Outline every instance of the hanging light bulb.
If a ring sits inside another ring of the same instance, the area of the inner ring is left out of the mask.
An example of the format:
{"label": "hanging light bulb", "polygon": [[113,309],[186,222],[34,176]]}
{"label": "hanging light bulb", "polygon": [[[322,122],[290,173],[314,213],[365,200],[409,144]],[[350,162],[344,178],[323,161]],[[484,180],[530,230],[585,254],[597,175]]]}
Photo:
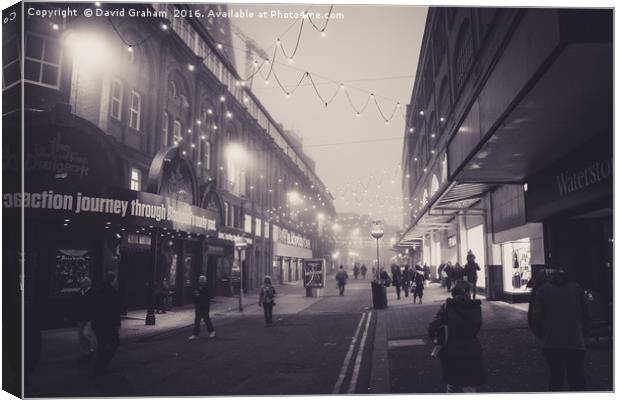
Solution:
{"label": "hanging light bulb", "polygon": [[327,35],[328,34],[324,31],[323,32],[322,30],[321,35],[324,39]]}
{"label": "hanging light bulb", "polygon": [[223,45],[222,43],[218,43],[216,47],[218,48],[216,49],[221,49],[219,50],[223,49]]}
{"label": "hanging light bulb", "polygon": [[226,100],[225,96],[223,94],[221,97],[220,95],[220,99],[219,97],[220,102],[225,102]]}
{"label": "hanging light bulb", "polygon": [[288,59],[288,63],[291,64],[295,61],[294,60],[292,57]]}

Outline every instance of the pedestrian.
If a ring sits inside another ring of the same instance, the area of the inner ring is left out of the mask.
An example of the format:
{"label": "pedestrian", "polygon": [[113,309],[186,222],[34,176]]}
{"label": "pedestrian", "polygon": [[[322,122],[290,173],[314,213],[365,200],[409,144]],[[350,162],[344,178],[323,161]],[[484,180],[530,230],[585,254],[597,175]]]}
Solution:
{"label": "pedestrian", "polygon": [[471,284],[472,288],[472,294],[474,300],[476,298],[477,280],[478,279],[477,272],[481,270],[480,266],[475,262],[475,256],[470,249],[467,256],[467,262],[464,268],[464,274],[467,278],[467,281]]}
{"label": "pedestrian", "polygon": [[453,268],[452,269],[452,279],[451,279],[453,283],[460,280],[463,280],[464,274],[464,268],[461,266],[459,262],[456,262]]}
{"label": "pedestrian", "polygon": [[401,271],[399,266],[395,264],[392,264],[391,268],[392,274],[392,282],[395,288],[397,296],[397,299],[400,300],[401,287],[402,281],[402,276]]}
{"label": "pedestrian", "polygon": [[118,293],[114,286],[116,279],[116,275],[109,271],[103,278],[103,282],[94,299],[93,315],[91,320],[93,329],[95,333],[97,341],[96,359],[94,373],[99,376],[107,373],[107,368],[117,349],[120,343],[119,334],[119,329],[121,325],[121,305]]}
{"label": "pedestrian", "polygon": [[442,262],[439,266],[437,271],[438,277],[440,283],[440,287],[444,287],[445,286],[445,282],[444,269],[446,265],[445,262]]}
{"label": "pedestrian", "polygon": [[84,277],[79,280],[80,289],[76,295],[75,302],[75,311],[77,323],[78,344],[80,355],[78,361],[88,361],[92,359],[95,354],[97,346],[97,342],[95,334],[93,330],[91,321],[94,311],[96,294],[91,284],[91,279],[88,277]]}
{"label": "pedestrian", "polygon": [[440,346],[438,354],[441,363],[443,378],[446,384],[447,393],[460,392],[476,392],[475,387],[483,384],[484,380],[482,350],[482,346],[476,337],[482,325],[481,304],[480,300],[471,300],[471,288],[468,282],[462,281],[456,281],[451,291],[452,297],[446,300],[429,326],[428,330],[429,338]]}
{"label": "pedestrian", "polygon": [[584,334],[588,327],[590,320],[589,309],[587,305],[587,295],[579,284],[570,280],[564,271],[558,268],[554,271],[550,271],[546,280],[535,290],[532,309],[532,330],[542,341],[542,351],[548,365],[550,375],[549,382],[549,391],[562,391],[566,374],[569,391],[586,391],[586,384],[584,366],[585,351]]}
{"label": "pedestrian", "polygon": [[375,266],[373,266],[372,269],[372,273],[373,279],[377,277],[377,270]]}
{"label": "pedestrian", "polygon": [[382,266],[380,269],[379,278],[380,282],[386,287],[390,287],[391,285],[391,279],[389,275]]}
{"label": "pedestrian", "polygon": [[413,282],[415,287],[413,293],[413,301],[415,305],[417,299],[419,298],[419,304],[422,304],[422,300],[424,289],[425,282],[425,278],[423,268],[418,265],[416,265],[415,269]]}
{"label": "pedestrian", "polygon": [[362,280],[363,278],[365,281],[367,270],[367,268],[364,263],[361,267],[360,270],[362,276]]}
{"label": "pedestrian", "polygon": [[424,262],[423,270],[424,276],[426,281],[430,281],[431,277],[431,270],[429,266],[425,263]]}
{"label": "pedestrian", "polygon": [[337,282],[337,284],[339,291],[339,295],[342,296],[344,295],[344,291],[346,283],[347,278],[348,280],[348,275],[346,271],[345,272],[342,265],[340,265],[339,270],[337,273],[335,278]]}
{"label": "pedestrian", "polygon": [[166,313],[166,299],[168,295],[169,288],[166,286],[168,281],[164,278],[157,288],[155,295],[155,313]]}
{"label": "pedestrian", "polygon": [[272,314],[273,306],[275,306],[275,301],[276,293],[275,289],[272,285],[272,281],[270,276],[266,275],[263,281],[263,285],[261,288],[259,298],[259,307],[262,307],[264,312],[266,326],[272,324]]}
{"label": "pedestrian", "polygon": [[408,297],[412,282],[413,275],[413,271],[410,269],[409,265],[405,265],[404,270],[402,274],[402,290],[404,291],[405,297]]}
{"label": "pedestrian", "polygon": [[355,280],[357,280],[360,272],[359,266],[356,263],[353,268],[353,271]]}
{"label": "pedestrian", "polygon": [[443,271],[447,291],[450,293],[452,285],[453,270],[454,268],[452,265],[451,261],[448,261]]}
{"label": "pedestrian", "polygon": [[207,279],[205,275],[200,275],[198,282],[199,286],[194,292],[195,318],[194,323],[193,334],[187,339],[194,340],[199,337],[201,320],[204,320],[210,338],[215,338],[216,334],[214,327],[210,318],[210,306],[211,294],[207,284]]}

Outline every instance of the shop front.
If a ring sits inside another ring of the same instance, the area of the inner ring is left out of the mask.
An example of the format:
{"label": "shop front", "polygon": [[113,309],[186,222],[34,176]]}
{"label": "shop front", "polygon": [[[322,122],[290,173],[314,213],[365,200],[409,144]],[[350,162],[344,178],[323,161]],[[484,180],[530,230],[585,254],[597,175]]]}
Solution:
{"label": "shop front", "polygon": [[525,196],[527,217],[528,221],[535,221],[543,223],[545,248],[545,263],[550,266],[560,267],[585,288],[601,298],[604,304],[609,307],[607,313],[611,319],[613,278],[613,145],[611,134],[603,134],[596,137],[578,150],[567,155],[551,166],[528,179],[528,189]]}
{"label": "shop front", "polygon": [[309,239],[274,225],[273,228],[273,262],[274,280],[282,283],[302,280],[302,264],[304,259],[312,259],[312,254],[311,243]]}
{"label": "shop front", "polygon": [[124,163],[105,134],[89,122],[70,114],[66,109],[50,113],[32,113],[26,120],[24,156],[25,184],[23,192],[3,193],[3,208],[6,213],[19,213],[23,208],[25,219],[25,264],[26,280],[31,283],[27,295],[42,327],[64,326],[72,320],[71,304],[82,277],[90,277],[96,287],[107,272],[115,272],[124,310],[148,307],[154,291],[161,288],[166,280],[177,305],[191,301],[186,287],[193,285],[196,273],[200,266],[200,242],[217,233],[216,221],[212,212],[192,205],[195,192],[191,164],[169,152],[162,159],[162,164],[157,168],[152,165],[150,178],[156,185],[151,193],[123,189],[125,178]]}

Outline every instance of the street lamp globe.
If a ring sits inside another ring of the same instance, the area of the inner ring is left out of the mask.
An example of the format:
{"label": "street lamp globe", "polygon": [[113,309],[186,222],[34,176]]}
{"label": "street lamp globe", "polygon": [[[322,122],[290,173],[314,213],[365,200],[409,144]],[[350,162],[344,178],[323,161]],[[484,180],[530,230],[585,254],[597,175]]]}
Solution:
{"label": "street lamp globe", "polygon": [[382,226],[381,221],[377,220],[373,221],[373,225],[371,229],[371,236],[377,240],[383,237],[384,235],[384,231]]}

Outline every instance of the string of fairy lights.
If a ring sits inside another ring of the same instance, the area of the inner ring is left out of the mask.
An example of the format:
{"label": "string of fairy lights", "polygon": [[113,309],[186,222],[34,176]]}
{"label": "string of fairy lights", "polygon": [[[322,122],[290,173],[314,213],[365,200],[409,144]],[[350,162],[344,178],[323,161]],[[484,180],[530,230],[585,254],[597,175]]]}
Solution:
{"label": "string of fairy lights", "polygon": [[[278,37],[273,45],[274,49],[271,59],[259,58],[254,61],[254,69],[249,76],[240,79],[237,83],[244,86],[259,76],[268,85],[271,78],[277,83],[277,87],[289,98],[303,85],[310,84],[322,106],[327,107],[340,95],[344,95],[356,117],[360,117],[370,105],[374,105],[383,121],[387,124],[397,115],[405,116],[401,103],[397,101],[391,110],[385,110],[380,104],[374,92],[370,91],[364,101],[356,104],[348,85],[304,70],[294,85],[285,85],[275,69],[275,65],[293,67],[277,61],[280,54],[291,64],[302,46],[302,34],[306,19],[300,17],[301,23],[292,51],[288,52],[282,39]],[[381,195],[381,190],[387,179],[391,185],[400,182],[397,176],[401,169],[398,164],[396,170],[368,176],[365,181],[359,180],[349,182],[331,192],[337,202],[349,206],[364,206],[370,209],[378,209],[385,216],[387,207],[395,214],[403,215],[403,204],[394,205],[394,200],[400,200]],[[266,210],[270,222],[287,222],[304,232],[317,230],[318,225],[317,221],[310,222],[300,221],[299,216],[308,213],[323,213],[329,200],[312,186],[310,191],[299,193],[300,202],[291,199],[287,193],[287,204]],[[133,42],[126,40],[111,18],[106,19],[112,29],[130,53],[158,35],[160,32],[153,32],[148,36]],[[326,82],[317,82],[315,78],[325,79],[337,86],[335,90],[327,95],[318,88]],[[224,119],[231,120],[234,116],[232,111],[226,104],[227,96],[222,95],[218,98],[223,107]],[[317,26],[309,17],[310,25],[324,37],[330,20],[328,17],[322,27]],[[201,125],[209,131],[215,131],[219,128],[215,122],[196,120],[197,125]],[[339,221],[338,217],[332,218],[325,214],[324,223],[335,224]],[[172,30],[167,23],[162,22],[160,26],[162,31]],[[214,115],[214,109],[207,109],[207,115]],[[60,29],[59,24],[52,24],[52,29],[56,30]],[[203,133],[199,138],[206,141],[208,136]],[[274,187],[267,187],[268,193],[274,193]],[[196,143],[190,143],[189,148],[196,149]],[[222,49],[225,44],[217,44],[217,48]],[[331,15],[333,8],[332,4],[327,15]],[[95,7],[101,7],[101,3],[96,2]],[[188,128],[186,133],[191,134],[192,130]],[[376,189],[376,193],[372,193],[371,187]],[[268,66],[268,70],[265,75],[264,69]],[[364,90],[352,86],[353,89]],[[190,71],[195,69],[189,66]],[[330,193],[327,187],[325,192]]]}

